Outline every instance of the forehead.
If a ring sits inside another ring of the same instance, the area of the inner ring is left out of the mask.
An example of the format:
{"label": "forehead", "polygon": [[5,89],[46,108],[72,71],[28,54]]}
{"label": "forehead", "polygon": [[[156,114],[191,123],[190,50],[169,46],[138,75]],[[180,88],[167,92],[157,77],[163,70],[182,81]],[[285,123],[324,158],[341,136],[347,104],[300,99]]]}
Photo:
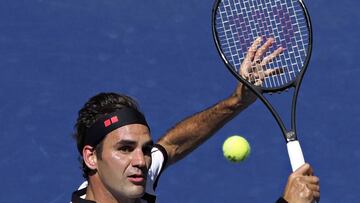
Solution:
{"label": "forehead", "polygon": [[107,142],[116,143],[122,140],[134,141],[135,142],[143,143],[147,142],[151,140],[151,136],[150,135],[149,130],[145,125],[139,124],[129,124],[131,125],[126,125],[119,128],[109,133],[106,137],[104,141]]}

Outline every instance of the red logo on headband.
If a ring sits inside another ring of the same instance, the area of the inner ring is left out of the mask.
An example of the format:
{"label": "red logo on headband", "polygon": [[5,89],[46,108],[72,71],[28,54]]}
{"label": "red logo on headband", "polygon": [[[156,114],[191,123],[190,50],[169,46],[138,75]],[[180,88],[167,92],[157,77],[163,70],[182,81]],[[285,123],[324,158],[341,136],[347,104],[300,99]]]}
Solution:
{"label": "red logo on headband", "polygon": [[111,117],[111,118],[104,121],[104,126],[107,127],[108,127],[112,124],[118,122],[118,117],[116,116],[115,116]]}

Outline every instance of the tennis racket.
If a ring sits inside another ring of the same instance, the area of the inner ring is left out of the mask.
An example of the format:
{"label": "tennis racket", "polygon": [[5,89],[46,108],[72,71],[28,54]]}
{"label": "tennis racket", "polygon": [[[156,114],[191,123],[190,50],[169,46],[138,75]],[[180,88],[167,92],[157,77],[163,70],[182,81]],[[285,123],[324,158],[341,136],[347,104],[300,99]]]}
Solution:
{"label": "tennis racket", "polygon": [[[293,172],[305,163],[302,151],[297,137],[296,128],[296,105],[299,88],[308,65],[310,59],[312,47],[312,31],[310,17],[303,1],[301,0],[216,0],[213,7],[212,18],[212,29],[213,35],[217,49],[226,66],[237,79],[251,89],[266,106],[274,117],[280,128],[287,145],[288,152]],[[273,106],[264,95],[283,92],[288,89],[293,89],[291,108],[291,125],[290,130],[286,128],[278,113]]]}

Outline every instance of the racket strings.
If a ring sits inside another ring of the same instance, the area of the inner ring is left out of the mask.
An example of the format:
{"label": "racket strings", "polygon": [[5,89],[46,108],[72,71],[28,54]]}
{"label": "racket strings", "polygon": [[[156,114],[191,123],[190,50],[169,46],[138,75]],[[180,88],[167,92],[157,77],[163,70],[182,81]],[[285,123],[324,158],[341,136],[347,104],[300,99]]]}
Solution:
{"label": "racket strings", "polygon": [[[260,74],[266,75],[261,86],[268,88],[275,88],[283,86],[293,81],[301,70],[305,60],[308,46],[308,26],[301,7],[297,0],[286,1],[282,0],[267,1],[263,0],[244,0],[240,1],[226,0],[221,2],[218,8],[216,18],[216,29],[220,45],[224,54],[227,59],[236,70],[238,72],[242,62],[249,48],[257,36],[274,37],[276,44],[268,50],[265,55],[272,53],[279,45],[286,49],[282,54],[260,69],[257,69],[255,64],[253,70]],[[282,68],[281,73],[267,75],[264,73],[269,70]],[[257,78],[251,78],[253,81]]]}
{"label": "racket strings", "polygon": [[[262,10],[264,11],[260,16],[260,20],[258,17],[256,21],[262,25],[257,29],[260,30],[265,30],[269,27],[271,26],[270,18],[269,13],[268,6],[263,6],[263,4],[267,4],[263,1],[256,1],[256,5],[259,6],[255,9],[258,10]],[[279,85],[279,81],[277,77],[271,77],[274,75],[270,74],[269,76],[265,76],[265,86],[267,87],[271,87],[277,85],[275,84]],[[266,71],[266,69],[275,68],[273,67],[266,67],[265,66],[264,71]],[[270,32],[266,32],[265,35],[269,36],[270,34]],[[256,18],[256,16],[253,17]]]}

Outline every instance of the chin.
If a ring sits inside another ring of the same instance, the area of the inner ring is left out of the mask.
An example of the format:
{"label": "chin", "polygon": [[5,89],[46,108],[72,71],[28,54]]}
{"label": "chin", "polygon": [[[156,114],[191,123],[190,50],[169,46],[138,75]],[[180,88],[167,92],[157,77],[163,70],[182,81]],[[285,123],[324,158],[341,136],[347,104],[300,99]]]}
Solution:
{"label": "chin", "polygon": [[129,196],[129,198],[133,199],[140,198],[144,195],[145,191],[145,187],[143,186],[134,186],[128,194]]}

